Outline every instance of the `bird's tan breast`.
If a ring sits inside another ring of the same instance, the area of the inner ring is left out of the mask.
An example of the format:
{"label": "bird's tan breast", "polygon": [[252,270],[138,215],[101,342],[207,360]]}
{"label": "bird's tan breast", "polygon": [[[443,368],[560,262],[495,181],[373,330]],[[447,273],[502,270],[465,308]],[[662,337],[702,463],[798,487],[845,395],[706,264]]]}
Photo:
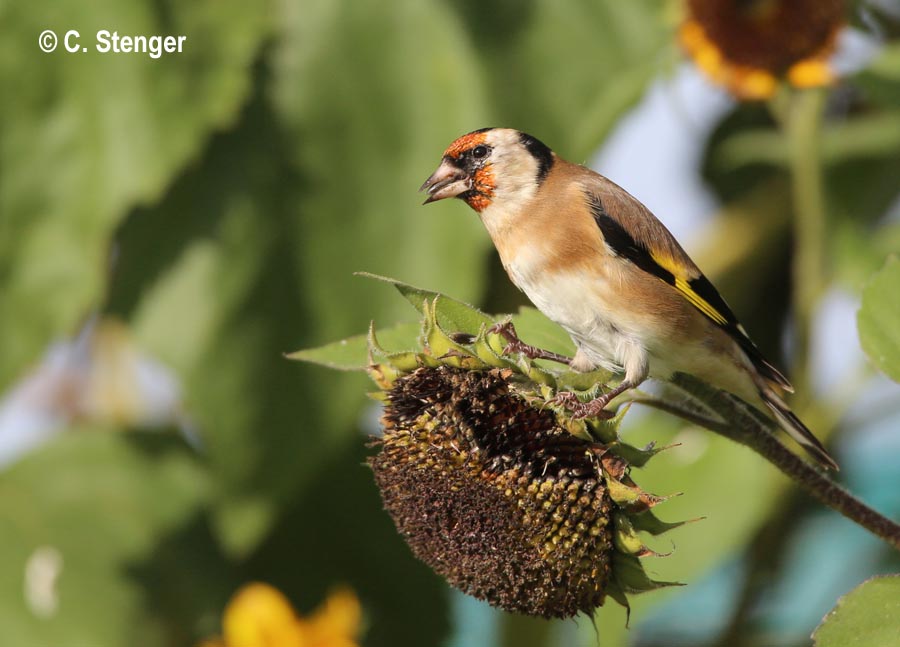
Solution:
{"label": "bird's tan breast", "polygon": [[518,281],[539,273],[565,272],[590,263],[590,259],[596,259],[603,249],[603,242],[599,230],[593,220],[581,186],[569,173],[551,172],[535,195],[524,204],[493,206],[482,218],[504,265],[515,283],[522,288]]}

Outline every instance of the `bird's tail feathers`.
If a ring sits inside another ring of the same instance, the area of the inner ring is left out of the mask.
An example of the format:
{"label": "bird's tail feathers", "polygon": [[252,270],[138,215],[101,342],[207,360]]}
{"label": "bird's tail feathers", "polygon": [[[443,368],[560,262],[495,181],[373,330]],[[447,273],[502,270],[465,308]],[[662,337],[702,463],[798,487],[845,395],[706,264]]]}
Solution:
{"label": "bird's tail feathers", "polygon": [[787,405],[778,394],[770,388],[760,388],[760,395],[782,428],[796,441],[824,468],[837,471],[840,467],[827,452],[822,444]]}
{"label": "bird's tail feathers", "polygon": [[767,381],[789,393],[794,393],[794,388],[787,378],[773,365],[763,358],[760,357],[756,366],[757,370],[762,374]]}

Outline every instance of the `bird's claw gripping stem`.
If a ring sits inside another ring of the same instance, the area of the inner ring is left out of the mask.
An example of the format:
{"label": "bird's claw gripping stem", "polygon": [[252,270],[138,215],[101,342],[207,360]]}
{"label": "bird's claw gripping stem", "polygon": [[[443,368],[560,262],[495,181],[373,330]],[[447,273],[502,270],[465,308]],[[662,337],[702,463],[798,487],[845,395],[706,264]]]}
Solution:
{"label": "bird's claw gripping stem", "polygon": [[511,321],[507,321],[495,324],[488,329],[488,332],[500,335],[508,342],[502,352],[505,356],[514,353],[520,353],[531,359],[541,359],[553,361],[568,365],[571,363],[571,359],[565,356],[529,345],[523,342],[518,337],[514,325]]}

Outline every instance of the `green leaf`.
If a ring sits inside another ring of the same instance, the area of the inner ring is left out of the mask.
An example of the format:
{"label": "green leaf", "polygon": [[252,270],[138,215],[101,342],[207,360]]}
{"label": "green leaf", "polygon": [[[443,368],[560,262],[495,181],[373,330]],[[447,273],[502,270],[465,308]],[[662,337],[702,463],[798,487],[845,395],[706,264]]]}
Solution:
{"label": "green leaf", "polygon": [[444,295],[439,295],[434,298],[433,304],[436,322],[447,334],[462,333],[473,335],[479,334],[482,328],[491,326],[496,322],[493,318],[470,305]]}
{"label": "green leaf", "polygon": [[680,582],[655,581],[648,576],[640,559],[632,555],[624,555],[618,552],[613,552],[612,563],[612,571],[616,582],[626,594],[635,594],[650,591],[662,588],[684,586]]}
{"label": "green leaf", "polygon": [[[620,441],[615,441],[610,444],[610,450],[627,461],[629,465],[636,467],[643,467],[652,458],[660,453],[672,448],[671,446],[662,446],[652,442],[642,449]],[[630,408],[630,403],[620,407],[618,412],[615,418],[623,418]]]}
{"label": "green leaf", "polygon": [[[161,540],[187,524],[207,501],[210,489],[208,475],[182,440],[171,434],[128,434],[107,429],[75,429],[0,473],[0,573],[0,620],[3,626],[4,642],[13,645],[114,645],[135,644],[135,626],[141,626],[141,644],[164,644],[157,625],[137,622],[145,613],[146,592],[135,573],[153,558]],[[54,568],[59,569],[56,580],[46,577]]]}
{"label": "green leaf", "polygon": [[631,517],[631,520],[635,528],[640,531],[646,532],[652,535],[659,535],[684,525],[692,521],[669,522],[665,522],[656,517],[652,510],[649,509]]}
{"label": "green leaf", "polygon": [[441,326],[438,320],[437,312],[442,296],[437,296],[429,307],[426,301],[426,310],[423,337],[429,356],[455,367],[484,368],[485,364],[479,360],[473,351],[456,342]]}
{"label": "green leaf", "polygon": [[[553,322],[542,313],[533,307],[524,306],[519,309],[518,313],[512,316],[512,321],[515,326],[518,337],[527,344],[549,351],[573,357],[575,350],[574,344],[568,334],[558,325]],[[553,364],[558,368],[560,364]]]}
{"label": "green leaf", "polygon": [[900,258],[892,255],[885,265],[871,280],[863,291],[862,304],[857,316],[857,321],[861,343],[864,350],[876,366],[895,381],[900,381],[900,299],[898,293],[900,282]]}
{"label": "green leaf", "polygon": [[498,11],[486,11],[484,3],[478,0],[467,0],[453,3],[471,33],[470,38],[484,62],[488,90],[500,124],[519,127],[542,140],[566,158],[581,162],[592,155],[623,113],[642,96],[647,85],[658,75],[668,52],[675,53],[661,3],[655,0],[632,0],[628,2],[602,2],[583,0],[561,3],[550,0],[537,0],[524,4],[515,0],[505,0]]}
{"label": "green leaf", "polygon": [[364,272],[358,272],[359,276],[374,279],[392,284],[421,314],[426,315],[426,304],[434,303],[437,322],[444,330],[451,333],[460,332],[476,335],[480,332],[482,326],[489,326],[494,324],[494,319],[473,306],[435,291],[418,288],[394,279]]}
{"label": "green leaf", "polygon": [[[900,110],[891,110],[861,116],[829,126],[821,135],[821,152],[823,163],[830,164],[860,158],[864,159],[895,156],[900,145]],[[726,171],[753,164],[768,164],[786,167],[790,159],[789,147],[781,132],[770,128],[749,130],[734,135],[722,144],[714,161]]]}
{"label": "green leaf", "polygon": [[[0,168],[4,168],[0,189],[0,324],[5,341],[0,352],[0,391],[55,338],[72,334],[82,318],[100,304],[109,261],[110,238],[118,223],[131,208],[156,200],[170,181],[201,149],[211,131],[231,124],[250,87],[251,64],[268,32],[268,4],[226,0],[222,3],[130,2],[102,1],[90,4],[42,2],[4,5],[0,12],[0,124]],[[97,30],[114,28],[120,35],[186,34],[183,51],[154,61],[149,55],[101,53],[94,50]],[[58,50],[48,55],[37,51],[37,33],[54,28],[60,40]],[[67,29],[78,29],[85,52],[65,53],[62,40]],[[20,52],[35,52],[35,57],[21,58]]]}
{"label": "green leaf", "polygon": [[900,575],[889,575],[869,579],[841,598],[835,608],[827,614],[813,635],[815,647],[862,647],[900,645]]}
{"label": "green leaf", "polygon": [[489,112],[471,43],[447,3],[437,0],[309,0],[292,7],[279,23],[280,32],[273,58],[271,90],[277,118],[286,128],[286,141],[293,163],[305,173],[297,207],[297,227],[293,236],[304,299],[324,329],[322,342],[362,331],[370,320],[387,323],[403,319],[403,305],[351,274],[363,270],[389,276],[414,277],[416,282],[472,302],[481,295],[484,281],[483,260],[490,242],[480,222],[466,205],[456,200],[423,206],[419,186],[438,164],[443,150],[457,136],[485,124]]}
{"label": "green leaf", "polygon": [[878,54],[867,67],[854,77],[853,82],[863,90],[867,99],[887,107],[897,106],[900,101],[900,45],[895,42],[882,47]]}
{"label": "green leaf", "polygon": [[832,256],[835,262],[836,276],[847,289],[859,290],[859,286],[864,285],[883,267],[886,258],[900,248],[900,222],[889,221],[872,228],[869,223],[849,218],[845,218],[835,224],[832,230],[831,240]]}
{"label": "green leaf", "polygon": [[[315,306],[306,300],[297,267],[304,252],[294,244],[299,219],[296,209],[301,179],[286,157],[286,139],[262,94],[257,93],[243,114],[239,128],[214,138],[203,160],[177,181],[161,204],[137,213],[124,224],[117,239],[123,261],[111,288],[110,309],[133,322],[143,348],[172,363],[184,385],[185,407],[202,438],[217,485],[213,502],[213,526],[228,554],[245,553],[264,537],[280,508],[313,476],[326,455],[351,436],[359,404],[364,401],[366,378],[361,375],[341,375],[285,360],[284,352],[299,345],[313,346],[345,329],[363,329],[366,322],[326,321],[315,315]],[[152,252],[157,246],[168,263],[162,265]]]}
{"label": "green leaf", "polygon": [[[368,335],[359,335],[315,348],[302,350],[286,355],[288,359],[310,362],[338,370],[365,370],[368,365]],[[418,339],[422,330],[421,324],[417,322],[397,324],[390,328],[377,330],[378,340],[386,348],[394,350],[413,350],[419,347]]]}

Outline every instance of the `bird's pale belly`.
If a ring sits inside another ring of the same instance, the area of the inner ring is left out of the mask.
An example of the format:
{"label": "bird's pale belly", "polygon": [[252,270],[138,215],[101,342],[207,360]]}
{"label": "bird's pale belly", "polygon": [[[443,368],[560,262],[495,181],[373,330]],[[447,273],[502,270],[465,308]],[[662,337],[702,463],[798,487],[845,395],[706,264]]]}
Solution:
{"label": "bird's pale belly", "polygon": [[546,316],[559,325],[571,336],[579,350],[577,370],[586,370],[599,367],[618,372],[636,362],[647,363],[646,349],[634,329],[634,325],[603,297],[604,293],[611,294],[616,292],[605,288],[601,279],[595,278],[581,280],[571,275],[547,274],[536,276],[523,275],[513,264],[506,267],[513,281]]}

